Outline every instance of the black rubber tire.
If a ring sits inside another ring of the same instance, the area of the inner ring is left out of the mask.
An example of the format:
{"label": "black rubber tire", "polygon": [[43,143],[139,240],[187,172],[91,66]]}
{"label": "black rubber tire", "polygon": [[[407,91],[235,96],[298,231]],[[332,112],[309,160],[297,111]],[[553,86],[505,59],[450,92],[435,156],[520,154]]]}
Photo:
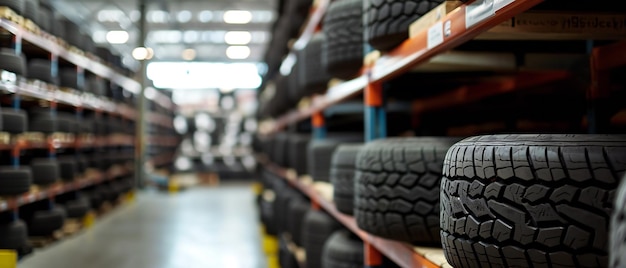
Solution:
{"label": "black rubber tire", "polygon": [[302,240],[302,227],[305,216],[311,207],[310,202],[304,198],[295,198],[289,203],[287,223],[287,232],[291,234],[292,240],[296,245],[301,246],[303,245]]}
{"label": "black rubber tire", "polygon": [[59,71],[59,75],[60,81],[59,85],[62,87],[69,88],[77,90],[83,90],[83,88],[79,86],[78,81],[78,74],[76,69],[74,68],[61,68]]}
{"label": "black rubber tire", "polygon": [[10,108],[0,108],[1,117],[0,124],[2,126],[2,130],[9,133],[14,134],[20,134],[26,131],[26,128],[28,124],[28,118],[26,112],[22,110],[17,110]]}
{"label": "black rubber tire", "polygon": [[345,144],[338,147],[333,154],[331,159],[330,180],[333,185],[333,200],[337,209],[341,212],[349,215],[353,215],[354,191],[354,178],[356,167],[356,157],[362,145],[360,144]]}
{"label": "black rubber tire", "polygon": [[[26,76],[27,72],[27,68],[26,59],[24,55],[17,55],[14,49],[2,48],[0,50],[0,69],[8,71],[20,76]],[[0,6],[2,6],[1,2]]]}
{"label": "black rubber tire", "polygon": [[322,268],[341,268],[360,267],[364,267],[364,249],[363,242],[354,234],[347,230],[338,230],[331,235],[326,242],[323,249],[322,262]]}
{"label": "black rubber tire", "polygon": [[610,245],[609,254],[610,258],[609,267],[615,268],[622,267],[626,267],[626,178],[623,178],[621,183],[617,191],[616,199],[614,203],[615,205],[615,212],[613,213],[610,228]]}
{"label": "black rubber tire", "polygon": [[68,19],[64,18],[59,22],[62,23],[62,27],[64,28],[64,36],[60,36],[69,44],[78,48],[84,47],[83,46],[82,41],[83,41],[80,34],[80,27],[72,21]]}
{"label": "black rubber tire", "polygon": [[29,122],[29,132],[40,132],[48,134],[53,133],[58,131],[58,121],[57,117],[49,113],[44,112],[40,113],[31,114]]}
{"label": "black rubber tire", "polygon": [[74,120],[74,118],[70,115],[58,112],[57,117],[57,132],[66,133],[76,133],[76,126]]}
{"label": "black rubber tire", "polygon": [[91,208],[96,210],[100,208],[102,205],[104,201],[102,193],[96,189],[93,190],[85,194],[86,196],[89,200],[90,206]]}
{"label": "black rubber tire", "polygon": [[47,8],[40,6],[38,13],[38,15],[35,19],[34,21],[40,28],[42,30],[49,33],[52,31],[52,27],[54,27],[50,25],[55,21],[52,18],[52,12]]}
{"label": "black rubber tire", "polygon": [[310,209],[305,216],[302,228],[302,240],[306,255],[306,267],[322,267],[322,253],[325,242],[334,232],[342,228],[341,224],[337,222],[334,218],[322,211]]}
{"label": "black rubber tire", "polygon": [[25,5],[25,1],[21,0],[0,0],[0,6],[5,6],[10,8],[19,15],[25,14],[24,13]]}
{"label": "black rubber tire", "polygon": [[288,186],[284,186],[284,187],[276,190],[276,198],[274,202],[274,206],[276,227],[278,234],[282,234],[288,231],[288,220],[291,215],[289,215],[289,204],[300,195]]}
{"label": "black rubber tire", "polygon": [[290,102],[294,104],[294,107],[297,107],[300,101],[304,95],[304,91],[300,88],[299,77],[299,67],[300,63],[296,58],[296,61],[292,67],[291,71],[287,77],[288,81],[288,88],[287,95]]}
{"label": "black rubber tire", "polygon": [[63,157],[58,157],[57,160],[59,168],[59,170],[60,178],[64,181],[71,181],[75,180],[78,173],[78,164],[76,158],[72,156],[65,156]]}
{"label": "black rubber tire", "polygon": [[52,70],[51,61],[42,59],[33,59],[28,62],[28,78],[31,79],[41,80],[41,81],[52,84],[58,84],[54,77],[52,75]]}
{"label": "black rubber tire", "polygon": [[287,152],[288,157],[287,162],[288,162],[288,166],[295,170],[298,175],[302,175],[307,174],[307,165],[308,161],[307,158],[308,154],[306,153],[309,143],[311,139],[309,135],[299,134],[292,134],[289,136]]}
{"label": "black rubber tire", "polygon": [[16,220],[9,223],[0,223],[0,237],[3,237],[0,240],[0,249],[9,249],[17,250],[23,247],[28,244],[28,233],[26,224],[21,220]]}
{"label": "black rubber tire", "polygon": [[374,0],[364,0],[363,19],[365,40],[374,48],[380,50],[388,50],[393,48],[401,43],[409,37],[409,25],[428,12],[444,2],[444,0],[414,0],[396,1]]}
{"label": "black rubber tire", "polygon": [[332,155],[337,147],[343,143],[350,142],[361,142],[362,140],[361,134],[354,135],[350,134],[342,135],[337,134],[333,136],[329,135],[326,140],[316,140],[314,139],[309,142],[307,149],[307,166],[308,174],[316,181],[321,181],[330,182],[330,171]]}
{"label": "black rubber tire", "polygon": [[281,268],[300,268],[296,258],[295,257],[289,250],[289,249],[284,240],[280,240],[279,255],[279,263]]}
{"label": "black rubber tire", "polygon": [[30,165],[32,172],[32,178],[33,184],[42,185],[47,185],[56,182],[60,176],[60,172],[59,165],[56,159],[43,158],[39,158],[31,161]]}
{"label": "black rubber tire", "polygon": [[302,94],[297,94],[301,96],[308,96],[315,93],[322,93],[326,91],[328,83],[331,78],[322,65],[322,61],[321,57],[322,53],[322,46],[325,38],[323,32],[315,33],[307,44],[299,53],[298,57],[299,65],[297,69],[299,73],[298,81],[300,86],[299,89],[302,90]]}
{"label": "black rubber tire", "polygon": [[260,202],[260,207],[261,221],[265,227],[266,234],[274,236],[278,235],[278,232],[276,228],[275,217],[276,217],[274,209],[274,199],[269,199],[267,197],[275,194],[273,190],[269,189],[265,189],[262,195]]}
{"label": "black rubber tire", "polygon": [[467,138],[453,146],[446,155],[441,186],[441,238],[447,261],[454,267],[606,267],[608,263],[608,228],[616,189],[626,169],[626,135],[498,135]]}
{"label": "black rubber tire", "polygon": [[378,140],[368,143],[361,149],[357,157],[357,174],[355,181],[354,217],[359,227],[369,233],[386,238],[422,245],[440,245],[439,226],[439,196],[441,173],[444,158],[449,147],[459,140],[458,138],[438,137],[413,137],[411,138],[393,138]]}
{"label": "black rubber tire", "polygon": [[64,204],[65,209],[67,214],[67,218],[79,219],[84,217],[86,215],[90,208],[90,204],[88,199],[84,198],[80,198],[80,199],[69,201]]}
{"label": "black rubber tire", "polygon": [[35,211],[32,217],[28,223],[28,229],[29,235],[34,236],[46,236],[52,234],[56,230],[60,229],[63,225],[66,217],[66,212],[62,206],[56,206],[54,209],[48,210]]}
{"label": "black rubber tire", "polygon": [[289,134],[283,132],[279,132],[274,137],[274,141],[273,145],[274,147],[272,151],[272,161],[278,165],[282,167],[287,167],[288,160],[287,158],[287,154]]}
{"label": "black rubber tire", "polygon": [[23,17],[32,21],[36,23],[37,17],[39,13],[39,1],[37,0],[24,0],[24,8]]}
{"label": "black rubber tire", "polygon": [[345,79],[350,79],[358,74],[363,64],[364,50],[363,43],[363,8],[363,0],[339,0],[331,2],[325,15],[323,25],[323,31],[326,37],[322,46],[322,63],[327,73],[334,77]]}
{"label": "black rubber tire", "polygon": [[0,169],[0,195],[16,195],[24,193],[29,192],[32,180],[32,175],[31,171],[29,167],[23,167],[15,168],[11,166],[2,166]]}

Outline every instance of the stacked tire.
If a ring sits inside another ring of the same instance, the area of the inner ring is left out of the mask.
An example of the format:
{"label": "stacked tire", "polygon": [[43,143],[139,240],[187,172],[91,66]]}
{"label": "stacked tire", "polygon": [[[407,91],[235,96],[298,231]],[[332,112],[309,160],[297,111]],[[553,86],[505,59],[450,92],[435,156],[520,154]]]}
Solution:
{"label": "stacked tire", "polygon": [[[626,135],[495,135],[468,138],[453,146],[446,155],[441,186],[441,238],[447,260],[456,267],[499,266],[506,267],[556,266],[565,267],[603,267],[609,264],[608,246],[610,217],[613,211],[616,189],[626,171]],[[618,203],[618,215],[613,219],[619,221],[624,204]],[[617,257],[612,263],[620,263]]]}

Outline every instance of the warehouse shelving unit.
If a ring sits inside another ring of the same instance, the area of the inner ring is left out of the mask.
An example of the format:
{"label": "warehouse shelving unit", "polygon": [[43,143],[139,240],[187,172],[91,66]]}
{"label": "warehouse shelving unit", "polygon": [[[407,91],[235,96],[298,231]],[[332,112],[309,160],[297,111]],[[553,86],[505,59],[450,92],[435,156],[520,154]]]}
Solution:
{"label": "warehouse shelving unit", "polygon": [[[309,104],[290,111],[280,117],[264,122],[264,128],[260,128],[260,134],[268,136],[283,130],[300,121],[310,118],[313,129],[312,134],[315,139],[325,139],[324,110],[362,93],[364,97],[365,142],[385,137],[386,121],[382,83],[426,64],[434,58],[474,39],[488,39],[506,35],[508,40],[524,40],[528,39],[543,40],[551,34],[543,32],[533,35],[502,32],[486,32],[544,1],[541,0],[501,0],[489,1],[477,0],[466,2],[432,23],[426,28],[415,33],[407,40],[394,49],[372,60],[367,61],[360,75],[350,80],[341,82],[329,87],[325,94],[313,96]],[[314,207],[323,209],[360,237],[365,243],[365,267],[377,267],[381,265],[381,253],[403,267],[443,267],[448,265],[440,249],[430,249],[429,254],[439,256],[430,259],[421,254],[412,246],[402,242],[391,241],[368,234],[358,228],[353,217],[338,212],[331,201],[325,198],[298,174],[263,160],[261,156],[261,162],[269,171],[286,180],[294,187],[309,197]],[[478,79],[469,85],[462,84],[453,90],[412,101],[412,113],[416,114],[453,107],[457,105],[475,102],[491,97],[566,80],[572,77],[572,73],[562,70],[549,70],[545,71],[518,71],[499,74],[491,77],[487,80]],[[605,128],[611,116],[603,113],[602,102],[608,95],[610,84],[609,71],[615,68],[626,65],[626,57],[623,52],[626,46],[626,42],[622,41],[606,46],[596,46],[589,55],[591,66],[592,80],[587,95],[587,101],[592,104],[587,119],[589,133],[595,133]],[[322,17],[331,0],[319,0],[300,37],[294,44],[292,49],[302,49],[320,25]],[[593,36],[554,32],[557,39],[562,36],[567,40],[593,39]],[[621,112],[613,117],[613,122],[625,122],[626,113]],[[287,58],[296,56],[293,50]],[[483,14],[473,12],[482,8]]]}
{"label": "warehouse shelving unit", "polygon": [[[121,70],[96,56],[69,45],[58,37],[42,31],[36,25],[28,27],[18,15],[0,17],[0,31],[3,35],[12,37],[15,50],[19,55],[25,48],[38,55],[47,55],[53,66],[58,66],[60,61],[75,67],[79,77],[83,79],[86,72],[117,86],[127,93],[143,98],[141,84],[131,77],[124,75]],[[13,105],[18,109],[22,100],[35,100],[53,109],[62,105],[64,109],[74,111],[78,118],[82,117],[83,111],[88,111],[98,118],[110,118],[121,121],[124,127],[132,127],[139,119],[140,112],[130,104],[89,93],[85,93],[70,89],[62,88],[39,81],[32,81],[4,70],[0,70],[0,91],[13,97]],[[129,152],[138,153],[139,136],[135,135],[136,130],[128,128],[121,133],[114,133],[103,135],[88,133],[75,134],[65,133],[46,134],[29,132],[15,135],[4,133],[0,142],[0,150],[10,151],[15,163],[19,163],[20,152],[32,149],[48,149],[51,155],[55,155],[57,150],[70,149],[124,148]],[[128,162],[120,162],[105,170],[88,169],[79,177],[71,181],[59,181],[49,185],[31,188],[30,192],[21,195],[0,197],[0,212],[13,213],[14,218],[18,218],[18,210],[21,206],[45,200],[52,204],[57,195],[78,191],[123,177],[132,177],[135,172]],[[150,144],[157,144],[162,147],[174,149],[178,144],[178,137],[173,132],[173,113],[177,108],[170,97],[156,90],[149,100],[157,108],[146,112],[145,121],[161,130],[151,134],[147,139]],[[148,160],[158,165],[163,166],[173,163],[174,154],[161,154]],[[130,155],[119,155],[118,157],[130,157]],[[9,11],[2,14],[13,14]]]}

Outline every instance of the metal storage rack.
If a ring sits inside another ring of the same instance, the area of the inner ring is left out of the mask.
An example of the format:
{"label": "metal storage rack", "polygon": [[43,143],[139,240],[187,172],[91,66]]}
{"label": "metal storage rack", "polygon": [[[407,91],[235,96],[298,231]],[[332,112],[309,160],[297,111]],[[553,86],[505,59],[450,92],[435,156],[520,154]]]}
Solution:
{"label": "metal storage rack", "polygon": [[[42,31],[37,27],[28,27],[13,17],[1,17],[0,22],[0,32],[12,35],[15,51],[19,54],[25,44],[47,53],[54,66],[61,59],[74,65],[81,76],[86,71],[94,74],[101,79],[105,79],[135,95],[139,95],[142,91],[141,84],[135,80],[122,74],[112,66],[95,56],[68,46],[59,38]],[[91,94],[64,91],[44,84],[33,84],[9,72],[0,70],[3,78],[0,82],[0,90],[5,92],[21,98],[25,97],[49,103],[53,107],[59,104],[74,108],[76,112],[88,110],[100,115],[107,115],[134,122],[138,120],[139,111],[129,105]],[[27,135],[8,136],[0,142],[0,150],[10,150],[14,157],[18,157],[21,151],[29,149],[48,149],[52,153],[59,149],[68,149],[91,148],[111,146],[136,146],[139,141],[138,135],[122,134],[114,134],[106,136],[69,137],[55,135],[45,136],[34,139]],[[60,182],[25,194],[0,198],[0,212],[9,211],[16,212],[20,206],[47,199],[52,203],[56,195],[80,190],[119,177],[133,175],[133,169],[127,166],[114,166],[104,172],[90,172],[83,177],[70,182]],[[177,108],[169,96],[157,91],[151,100],[159,107],[159,111],[148,111],[145,117],[146,123],[166,129],[173,129],[171,113]],[[148,137],[147,142],[174,149],[178,144],[178,136],[159,133]],[[158,165],[165,165],[173,162],[174,154],[165,154],[148,160]]]}
{"label": "metal storage rack", "polygon": [[[260,134],[268,136],[285,129],[290,125],[306,119],[311,119],[313,139],[324,139],[325,123],[323,110],[363,93],[364,97],[365,142],[385,137],[386,121],[382,83],[409,71],[413,68],[427,63],[431,59],[484,34],[493,28],[543,2],[542,0],[499,0],[491,1],[477,0],[464,3],[449,13],[430,24],[428,28],[412,34],[410,38],[394,49],[364,66],[359,77],[330,86],[325,94],[313,96],[309,105],[289,112],[277,118],[263,122],[264,127],[260,129]],[[353,217],[338,212],[331,201],[326,198],[309,182],[293,172],[266,161],[261,156],[261,163],[270,171],[288,181],[290,185],[299,190],[310,198],[314,208],[323,209],[361,238],[365,245],[365,267],[377,267],[381,265],[381,253],[403,267],[449,267],[440,248],[421,250],[405,243],[388,240],[366,233],[358,228]],[[474,102],[490,97],[543,85],[573,77],[570,72],[561,70],[547,71],[520,71],[502,76],[496,81],[489,81],[471,85],[463,85],[451,91],[430,97],[414,100],[412,104],[412,112],[417,114],[436,109],[450,108],[460,104]],[[587,91],[587,101],[589,105],[586,123],[589,133],[596,133],[604,131],[610,122],[617,123],[624,122],[625,113],[619,113],[612,118],[603,112],[602,102],[609,96],[611,78],[609,74],[612,69],[626,65],[626,57],[623,52],[626,47],[626,41],[620,41],[609,45],[597,46],[589,51],[591,82]],[[331,0],[319,0],[316,4],[299,39],[294,44],[292,49],[302,49],[317,30]],[[540,32],[529,35],[505,33],[510,40],[541,40],[561,37],[566,40],[593,40],[595,35],[584,35],[554,32]],[[489,15],[473,20],[473,25],[467,26],[468,8],[490,2]],[[496,32],[490,33],[489,39],[504,33]],[[293,50],[288,57],[295,57]]]}

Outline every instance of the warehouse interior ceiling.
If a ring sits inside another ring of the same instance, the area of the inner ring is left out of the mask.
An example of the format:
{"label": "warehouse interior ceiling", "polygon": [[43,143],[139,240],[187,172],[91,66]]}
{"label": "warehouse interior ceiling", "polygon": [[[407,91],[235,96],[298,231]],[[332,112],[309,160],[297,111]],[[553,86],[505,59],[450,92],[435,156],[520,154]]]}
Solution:
{"label": "warehouse interior ceiling", "polygon": [[[260,74],[265,70],[262,61],[266,47],[270,40],[272,23],[276,20],[276,0],[212,0],[208,1],[196,0],[146,0],[146,31],[146,47],[150,48],[153,56],[148,64],[158,62],[162,70],[164,62],[176,64],[166,68],[177,68],[178,72],[167,75],[156,75],[161,81],[153,80],[156,87],[177,89],[224,88],[239,88],[241,84],[225,84],[215,80],[211,83],[206,83],[207,79],[199,79],[197,69],[213,65],[207,69],[219,69],[226,63],[236,63],[243,67],[238,80],[244,81],[244,88],[255,88],[260,84]],[[139,27],[140,14],[138,10],[139,1],[112,0],[52,0],[52,5],[56,10],[81,26],[83,31],[91,34],[94,41],[101,46],[109,46],[122,56],[124,64],[136,71],[140,64],[133,58],[133,51],[137,46],[140,34]],[[225,77],[216,72],[214,76],[223,80],[237,80],[230,77]],[[250,65],[257,71],[249,76]],[[187,63],[186,67],[181,71],[181,63]],[[178,85],[175,81],[187,81]],[[201,80],[205,83],[192,83]],[[181,73],[182,77],[174,74]]]}

